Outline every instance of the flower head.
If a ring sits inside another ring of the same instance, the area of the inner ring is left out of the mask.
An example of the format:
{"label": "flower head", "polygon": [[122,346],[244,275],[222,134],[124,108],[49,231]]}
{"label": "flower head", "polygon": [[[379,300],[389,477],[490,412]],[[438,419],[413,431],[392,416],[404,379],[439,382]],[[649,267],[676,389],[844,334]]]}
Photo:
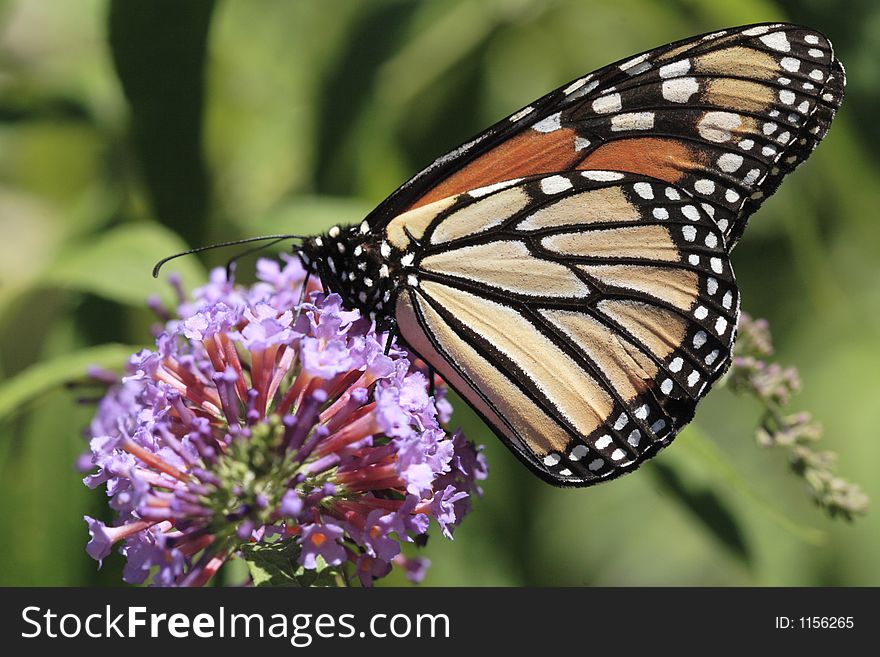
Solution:
{"label": "flower head", "polygon": [[378,334],[358,312],[343,309],[340,296],[311,290],[300,303],[305,273],[295,257],[283,263],[262,259],[257,266],[259,282],[249,287],[231,284],[218,272],[189,298],[181,295],[176,315],[163,310],[155,348],[132,355],[125,376],[108,389],[88,430],[91,471],[83,481],[91,487],[104,486],[117,517],[110,526],[87,516],[90,539],[86,551],[100,563],[117,544],[126,559],[125,582],[167,585],[202,585],[245,544],[293,546],[299,565],[308,570],[328,567],[351,570],[367,586],[399,562],[416,580],[425,567],[420,561],[402,561],[399,545],[425,533],[433,517],[447,537],[468,511],[468,502],[487,472],[482,454],[459,433],[449,436],[441,424],[449,419],[448,402],[429,395],[427,378],[387,334]]}

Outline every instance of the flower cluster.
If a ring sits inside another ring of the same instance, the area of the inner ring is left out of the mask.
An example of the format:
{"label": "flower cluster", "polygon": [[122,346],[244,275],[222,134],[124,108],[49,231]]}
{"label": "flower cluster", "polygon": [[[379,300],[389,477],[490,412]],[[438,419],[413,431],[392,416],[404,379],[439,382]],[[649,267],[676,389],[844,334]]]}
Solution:
{"label": "flower cluster", "polygon": [[815,451],[814,446],[822,436],[822,428],[808,412],[789,414],[787,408],[793,394],[801,389],[800,379],[797,370],[767,360],[774,354],[768,321],[761,319],[754,320],[744,312],[740,320],[738,335],[729,381],[734,391],[753,396],[764,406],[764,413],[756,434],[759,444],[765,447],[779,446],[788,448],[790,461],[793,471],[803,478],[814,501],[833,516],[840,515],[850,520],[853,515],[866,513],[869,498],[859,486],[834,474],[837,457],[832,451]]}
{"label": "flower cluster", "polygon": [[483,455],[458,432],[450,436],[443,427],[452,412],[441,387],[432,397],[427,377],[386,334],[379,334],[359,313],[343,309],[339,296],[312,287],[304,294],[305,274],[297,259],[289,256],[284,263],[263,259],[258,264],[258,283],[248,287],[228,282],[222,269],[212,273],[211,281],[187,299],[177,282],[179,305],[174,316],[152,301],[163,322],[157,329],[156,348],[135,354],[128,363],[126,376],[108,389],[89,428],[91,473],[84,480],[89,487],[104,485],[117,518],[111,526],[86,516],[91,539],[86,551],[100,563],[117,543],[126,559],[124,580],[139,584],[151,576],[155,585],[203,586],[230,557],[254,555],[261,546],[290,549],[301,571],[332,570],[345,582],[356,576],[367,586],[398,564],[414,582],[422,577],[427,561],[403,556],[401,543],[422,543],[432,518],[448,539],[465,514],[487,471]]}

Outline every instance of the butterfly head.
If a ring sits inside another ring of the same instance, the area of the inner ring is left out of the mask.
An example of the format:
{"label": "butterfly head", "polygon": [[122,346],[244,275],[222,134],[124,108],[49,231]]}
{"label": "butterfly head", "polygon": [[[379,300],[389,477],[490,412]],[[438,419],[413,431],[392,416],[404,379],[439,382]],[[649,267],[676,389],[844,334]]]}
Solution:
{"label": "butterfly head", "polygon": [[328,290],[339,294],[348,307],[356,308],[373,319],[383,319],[393,314],[393,297],[399,285],[398,276],[399,265],[390,259],[388,250],[371,235],[368,224],[364,222],[358,225],[344,227],[334,226],[324,234],[306,239],[298,249],[299,255],[307,269],[320,277]]}

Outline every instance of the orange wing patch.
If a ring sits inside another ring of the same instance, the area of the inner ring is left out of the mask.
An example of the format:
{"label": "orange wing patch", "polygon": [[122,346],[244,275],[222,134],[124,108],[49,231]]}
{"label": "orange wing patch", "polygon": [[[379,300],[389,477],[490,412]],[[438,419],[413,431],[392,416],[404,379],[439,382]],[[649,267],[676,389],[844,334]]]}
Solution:
{"label": "orange wing patch", "polygon": [[563,171],[572,166],[580,157],[575,149],[576,131],[570,128],[561,128],[550,132],[541,132],[529,129],[517,136],[506,141],[476,159],[441,182],[410,206],[410,210],[444,198],[451,197],[482,187],[514,178]]}
{"label": "orange wing patch", "polygon": [[576,168],[580,170],[611,170],[624,171],[658,178],[670,183],[677,183],[689,171],[702,168],[704,156],[680,140],[664,138],[644,137],[618,140],[601,145],[592,152]]}

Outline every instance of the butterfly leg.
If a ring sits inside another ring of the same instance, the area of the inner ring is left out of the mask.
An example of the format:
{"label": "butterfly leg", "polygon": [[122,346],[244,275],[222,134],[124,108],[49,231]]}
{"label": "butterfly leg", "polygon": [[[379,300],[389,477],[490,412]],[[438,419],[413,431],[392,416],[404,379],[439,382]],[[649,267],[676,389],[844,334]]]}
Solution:
{"label": "butterfly leg", "polygon": [[429,388],[429,396],[433,398],[435,395],[435,370],[429,363],[427,366],[428,370]]}
{"label": "butterfly leg", "polygon": [[389,355],[392,343],[398,334],[398,326],[395,317],[388,317],[379,320],[377,323],[376,329],[378,333],[387,332],[387,336],[384,351],[384,355]]}

